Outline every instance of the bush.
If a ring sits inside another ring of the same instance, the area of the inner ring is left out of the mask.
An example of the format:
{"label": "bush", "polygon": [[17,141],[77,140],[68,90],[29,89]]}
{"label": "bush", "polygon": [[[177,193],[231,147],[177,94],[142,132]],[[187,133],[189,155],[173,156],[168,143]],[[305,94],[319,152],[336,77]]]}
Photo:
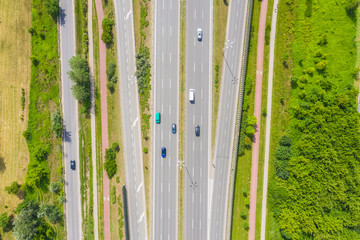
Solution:
{"label": "bush", "polygon": [[34,156],[36,160],[41,162],[42,161],[46,160],[48,155],[48,149],[44,148],[46,147],[42,145],[35,147],[35,151]]}
{"label": "bush", "polygon": [[108,18],[104,18],[102,22],[103,33],[102,34],[101,38],[104,42],[104,43],[108,44],[112,43],[113,39],[113,37],[112,30],[115,23],[114,20]]}
{"label": "bush", "polygon": [[283,135],[279,141],[279,145],[282,146],[289,146],[287,147],[291,146],[292,140],[291,142],[291,138],[285,135],[284,136]]}
{"label": "bush", "polygon": [[244,222],[243,225],[244,228],[247,232],[249,229],[249,223],[248,222]]}
{"label": "bush", "polygon": [[5,187],[5,191],[10,194],[14,194],[15,195],[19,193],[21,186],[20,184],[15,181],[13,181],[10,186]]}
{"label": "bush", "polygon": [[0,214],[0,226],[3,230],[5,233],[5,231],[9,231],[10,230],[12,226],[11,224],[11,220],[10,216],[7,215],[7,213],[4,213]]}
{"label": "bush", "polygon": [[281,161],[288,160],[289,160],[291,156],[291,152],[289,147],[285,146],[280,146],[276,149],[275,153],[275,157],[279,160]]}
{"label": "bush", "polygon": [[113,94],[115,91],[115,86],[113,82],[108,82],[107,85],[106,85],[111,94]]}
{"label": "bush", "polygon": [[143,148],[143,151],[146,155],[148,152],[148,148]]}
{"label": "bush", "polygon": [[120,151],[120,147],[118,143],[116,142],[115,141],[112,145],[112,149],[117,153]]}
{"label": "bush", "polygon": [[59,1],[57,0],[45,0],[45,6],[48,13],[49,14],[54,18],[58,17],[59,15]]}
{"label": "bush", "polygon": [[241,218],[245,220],[247,217],[246,213],[242,211],[240,214]]}
{"label": "bush", "polygon": [[268,45],[269,45],[270,41],[271,26],[269,25],[267,25],[265,31],[265,44]]}
{"label": "bush", "polygon": [[51,118],[52,122],[52,130],[56,138],[58,138],[62,136],[63,126],[63,120],[62,118],[59,110],[56,110],[56,112],[52,114]]}
{"label": "bush", "polygon": [[106,162],[105,160],[104,167],[105,171],[107,172],[108,176],[110,179],[115,175],[117,171],[116,154],[113,149],[109,148],[111,149],[106,149],[105,156]]}
{"label": "bush", "polygon": [[55,194],[59,194],[61,189],[61,184],[57,182],[51,182],[50,185],[50,192],[51,192]]}
{"label": "bush", "polygon": [[110,202],[113,204],[117,203],[116,202],[116,190],[115,186],[112,186],[112,188],[110,192]]}
{"label": "bush", "polygon": [[115,76],[116,70],[116,65],[115,63],[111,61],[107,66],[106,71],[107,79],[110,80],[114,77],[112,76]]}
{"label": "bush", "polygon": [[319,71],[324,71],[326,68],[328,62],[326,61],[328,60],[322,60],[316,64],[316,69]]}
{"label": "bush", "polygon": [[245,200],[245,204],[246,208],[248,208],[249,210],[250,204],[250,199],[249,198],[245,198],[244,202]]}
{"label": "bush", "polygon": [[247,125],[250,126],[254,127],[257,122],[257,121],[256,117],[252,115],[253,116],[249,116],[247,119]]}

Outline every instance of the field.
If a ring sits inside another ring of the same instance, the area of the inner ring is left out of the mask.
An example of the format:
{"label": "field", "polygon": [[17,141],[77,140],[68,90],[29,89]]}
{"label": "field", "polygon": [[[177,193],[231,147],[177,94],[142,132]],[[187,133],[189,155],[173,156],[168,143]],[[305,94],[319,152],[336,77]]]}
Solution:
{"label": "field", "polygon": [[[267,239],[278,239],[282,237],[288,239],[360,239],[357,223],[360,217],[358,211],[353,211],[354,207],[353,196],[359,196],[358,180],[359,176],[359,118],[356,101],[357,91],[353,86],[357,71],[355,67],[356,59],[356,25],[356,9],[349,8],[351,1],[301,1],[292,0],[279,3],[279,15],[275,61],[275,72],[271,144],[269,194],[268,202]],[[291,141],[278,141],[284,135],[290,137]],[[343,175],[346,171],[346,181]]]}
{"label": "field", "polygon": [[[29,159],[29,154],[25,139],[21,134],[27,128],[28,98],[30,83],[30,34],[26,31],[31,25],[31,2],[26,0],[12,1],[10,0],[0,1],[0,86],[1,84],[0,93],[0,207],[1,205],[0,213],[4,212],[6,208],[13,209],[20,201],[18,197],[9,194],[4,191],[5,186],[8,186],[13,181],[23,182],[26,174],[27,166]],[[22,111],[21,98],[21,91],[22,87],[25,91],[25,107]],[[24,119],[21,120],[22,115]]]}

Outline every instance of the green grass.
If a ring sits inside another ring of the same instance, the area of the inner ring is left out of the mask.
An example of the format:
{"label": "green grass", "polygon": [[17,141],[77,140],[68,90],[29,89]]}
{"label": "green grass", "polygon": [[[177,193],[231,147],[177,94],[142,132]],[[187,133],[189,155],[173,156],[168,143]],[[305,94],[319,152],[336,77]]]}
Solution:
{"label": "green grass", "polygon": [[[338,178],[339,166],[335,160],[324,166],[324,157],[311,157],[300,149],[300,143],[307,137],[316,136],[315,139],[322,139],[327,142],[329,132],[324,131],[323,127],[319,125],[319,130],[312,130],[308,132],[312,119],[305,127],[301,133],[298,129],[303,120],[296,118],[294,110],[289,111],[289,107],[304,106],[306,100],[300,100],[303,88],[306,97],[311,96],[314,88],[319,87],[319,82],[327,81],[332,88],[323,91],[324,97],[331,99],[331,94],[342,96],[345,91],[350,102],[348,108],[355,110],[337,119],[339,115],[344,114],[343,110],[334,109],[334,104],[330,103],[326,110],[330,109],[334,110],[332,122],[325,121],[323,126],[330,127],[331,131],[337,130],[331,135],[340,134],[330,146],[325,147],[321,144],[307,148],[310,152],[317,148],[317,155],[322,156],[323,150],[334,151],[333,156],[339,154],[339,160],[347,166],[351,161],[345,154],[341,153],[342,149],[350,149],[358,153],[358,142],[350,146],[346,145],[349,141],[345,140],[341,143],[337,140],[350,135],[349,133],[344,135],[343,128],[338,128],[339,122],[348,120],[356,110],[355,97],[348,92],[345,87],[354,84],[352,73],[356,64],[355,37],[356,29],[354,21],[346,15],[345,2],[341,1],[288,1],[279,3],[279,15],[275,61],[275,73],[272,128],[270,152],[270,176],[273,176],[269,185],[269,205],[267,223],[267,239],[280,239],[279,226],[295,238],[303,237],[308,230],[306,226],[312,226],[306,219],[298,228],[300,217],[295,217],[292,209],[301,214],[308,214],[312,219],[318,218],[318,225],[313,229],[309,239],[331,238],[342,239],[359,239],[358,234],[352,232],[340,221],[346,214],[347,208],[339,209],[339,205],[333,202],[332,198],[337,197],[341,189],[337,185],[328,195],[330,200],[318,202],[324,196],[320,194],[313,195],[314,184],[320,185],[315,189],[322,189],[328,187],[332,180],[325,175],[319,178],[319,174],[316,170],[328,171],[327,166],[331,166],[332,179],[338,179],[337,183],[343,182]],[[274,177],[274,154],[279,138],[286,133],[293,138],[291,165],[287,169],[291,174],[288,180],[282,180]],[[293,184],[294,174],[298,174],[299,159],[298,153],[310,160],[308,164],[300,164],[305,168],[300,172],[306,172],[310,166],[314,168],[312,176],[305,179],[297,175],[297,184],[303,184],[305,180],[309,185],[300,189]],[[316,67],[316,54],[320,49],[327,54],[326,58],[328,62],[325,72],[318,71],[308,75],[307,70],[312,67]],[[328,220],[333,223],[340,224],[342,231],[327,232],[332,226],[324,226],[323,219],[334,219],[331,211],[337,211],[336,220]],[[289,80],[293,73],[297,77],[304,76],[298,83],[298,87],[291,88]],[[298,190],[296,192],[308,197],[315,209],[309,210],[309,206],[303,198],[292,192],[289,188]],[[354,175],[352,171],[358,171],[358,164],[354,167],[346,167],[341,172],[348,171],[349,182]],[[278,216],[275,222],[274,215],[275,211],[280,214],[279,210],[284,211],[290,211],[287,220]],[[284,188],[284,197],[275,197],[270,194],[278,191],[280,182]],[[357,190],[344,184],[346,190],[345,197]],[[290,208],[280,199],[288,199],[291,195],[293,203]],[[349,124],[349,127],[358,129],[358,118],[356,124]],[[314,98],[316,103],[322,105],[325,101]],[[327,43],[322,45],[321,41],[326,34]],[[358,219],[358,214],[350,214],[352,219]],[[307,144],[313,144],[315,140],[309,139]],[[356,130],[351,133],[358,138]],[[317,117],[319,115],[311,115],[310,119]],[[291,57],[284,61],[286,54]],[[304,114],[309,114],[310,110],[305,110]],[[313,105],[308,103],[311,110]],[[340,149],[335,147],[342,144]],[[322,211],[323,206],[328,210]],[[279,101],[284,98],[283,104]],[[330,202],[333,206],[327,206]],[[302,211],[297,211],[300,207]]]}
{"label": "green grass", "polygon": [[227,21],[228,15],[228,1],[220,0],[214,0],[213,4],[214,4],[214,16],[213,27],[214,29],[213,36],[213,87],[212,92],[213,90],[212,115],[212,147],[215,142],[216,126],[217,120],[217,115],[219,100],[221,81],[222,72],[223,56],[223,50],[225,41]]}
{"label": "green grass", "polygon": [[[58,40],[57,27],[56,23],[50,15],[48,15],[42,1],[38,0],[32,1],[32,27],[36,33],[31,36],[31,57],[32,61],[31,68],[30,98],[28,120],[28,127],[26,131],[28,135],[27,142],[30,158],[29,166],[27,171],[26,182],[28,183],[35,165],[43,167],[48,173],[45,177],[41,178],[41,182],[37,187],[31,186],[27,192],[26,199],[39,200],[48,203],[53,203],[62,209],[63,205],[57,200],[56,196],[51,195],[48,191],[48,185],[50,181],[59,181],[62,177],[62,163],[61,144],[61,140],[55,138],[51,130],[51,114],[60,108],[59,93],[59,83]],[[37,148],[42,148],[47,149],[48,154],[47,161],[40,161],[35,158]],[[56,238],[61,240],[64,236],[64,226],[62,224],[53,226],[56,231]],[[31,187],[35,187],[32,191]]]}
{"label": "green grass", "polygon": [[[180,97],[179,129],[178,131],[179,135],[179,160],[184,160],[184,152],[185,138],[184,134],[185,124],[185,57],[186,47],[185,49],[186,43],[185,39],[186,33],[186,0],[181,0],[180,5],[180,71],[179,75],[180,79],[179,90]],[[178,191],[178,236],[179,240],[183,240],[184,239],[183,235],[184,231],[184,208],[184,168],[178,168],[178,179],[179,184]]]}
{"label": "green grass", "polygon": [[95,125],[96,131],[96,160],[97,170],[96,175],[97,179],[97,183],[98,215],[98,231],[99,239],[104,239],[103,204],[103,191],[102,176],[103,172],[102,151],[102,143],[101,120],[101,113],[100,108],[101,104],[100,95],[100,90],[99,55],[99,32],[97,16],[95,4],[95,1],[93,0],[93,9],[92,13],[93,19],[92,18],[93,32],[94,67],[95,91],[95,115],[96,127]]}
{"label": "green grass", "polygon": [[[244,149],[244,154],[238,157],[235,179],[235,187],[233,203],[232,234],[231,232],[232,239],[246,239],[248,234],[247,230],[244,227],[244,223],[248,222],[249,214],[249,210],[245,204],[245,198],[249,198],[250,186],[252,151],[249,147]],[[246,116],[250,116],[254,114],[254,103],[255,87],[256,71],[257,49],[258,32],[259,22],[260,6],[261,2],[257,1],[254,1],[251,27],[249,49],[247,67],[247,71],[245,83],[244,102],[243,106],[247,105],[249,107],[243,107],[241,127],[246,126]],[[240,136],[239,145],[239,150],[241,144],[245,145],[245,136],[242,141]],[[241,211],[247,214],[244,220],[240,215]]]}

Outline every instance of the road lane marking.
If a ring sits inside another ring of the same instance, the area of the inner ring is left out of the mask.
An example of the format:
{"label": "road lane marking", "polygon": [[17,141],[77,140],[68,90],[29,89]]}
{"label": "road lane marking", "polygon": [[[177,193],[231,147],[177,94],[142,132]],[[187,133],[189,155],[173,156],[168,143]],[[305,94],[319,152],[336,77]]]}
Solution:
{"label": "road lane marking", "polygon": [[129,17],[132,11],[132,9],[130,9],[125,18],[126,21]]}
{"label": "road lane marking", "polygon": [[164,36],[164,26],[162,26],[162,36]]}
{"label": "road lane marking", "polygon": [[139,192],[141,187],[143,184],[143,182],[141,182],[137,190],[137,192]]}
{"label": "road lane marking", "polygon": [[193,142],[193,152],[195,148],[195,142]]}
{"label": "road lane marking", "polygon": [[194,19],[196,19],[196,10],[194,10]]}
{"label": "road lane marking", "polygon": [[203,74],[203,63],[201,63],[201,71]]}
{"label": "road lane marking", "polygon": [[193,124],[195,124],[195,115],[193,115]]}
{"label": "road lane marking", "polygon": [[169,115],[171,115],[171,105],[169,105]]}
{"label": "road lane marking", "polygon": [[172,79],[170,77],[169,82],[169,87],[171,90],[172,86]]}
{"label": "road lane marking", "polygon": [[132,125],[132,129],[133,128],[138,120],[139,117],[137,117],[134,121]]}
{"label": "road lane marking", "polygon": [[161,183],[161,193],[163,193],[163,183]]}
{"label": "road lane marking", "polygon": [[172,59],[172,55],[170,51],[169,56],[169,60],[171,64]]}
{"label": "road lane marking", "polygon": [[164,62],[164,53],[162,51],[162,58],[161,56],[162,62],[163,64]]}
{"label": "road lane marking", "polygon": [[202,18],[203,20],[204,11],[202,9]]}
{"label": "road lane marking", "polygon": [[194,73],[196,70],[196,65],[194,61]]}
{"label": "road lane marking", "polygon": [[163,0],[162,4],[162,8],[164,11],[164,0]]}
{"label": "road lane marking", "polygon": [[172,36],[172,26],[170,26],[170,36]]}
{"label": "road lane marking", "polygon": [[161,132],[161,141],[163,141],[163,132]]}

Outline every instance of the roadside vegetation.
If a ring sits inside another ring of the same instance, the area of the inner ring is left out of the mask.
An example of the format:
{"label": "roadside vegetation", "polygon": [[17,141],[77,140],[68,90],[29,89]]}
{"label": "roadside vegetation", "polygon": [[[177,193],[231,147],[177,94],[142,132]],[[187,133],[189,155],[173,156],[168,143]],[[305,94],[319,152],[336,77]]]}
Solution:
{"label": "roadside vegetation", "polygon": [[152,44],[152,10],[153,2],[150,0],[133,0],[134,27],[136,54],[136,65],[137,69],[135,75],[137,79],[139,95],[139,99],[142,137],[144,177],[145,187],[145,193],[147,214],[148,234],[150,234],[151,225],[150,216],[151,190],[150,192],[151,180],[151,132],[150,121],[152,109],[150,107],[152,103],[151,94],[151,88],[152,84],[151,82]]}
{"label": "roadside vegetation", "polygon": [[[56,19],[56,9],[59,10],[58,5],[54,5],[50,0],[33,0],[32,5],[32,26],[27,30],[31,37],[31,78],[29,94],[28,117],[28,127],[23,133],[29,152],[29,163],[24,183],[20,184],[15,181],[5,189],[10,194],[16,195],[22,202],[14,209],[1,215],[1,225],[8,238],[11,234],[17,239],[29,239],[41,237],[43,239],[64,239],[63,205],[65,198],[63,190],[61,133],[62,127],[62,119],[60,113],[58,45],[58,37]],[[21,108],[24,109],[26,94],[22,90]]]}
{"label": "roadside vegetation", "polygon": [[214,30],[213,35],[213,77],[212,75],[213,81],[213,87],[212,92],[213,90],[212,103],[212,125],[213,123],[212,132],[212,149],[216,141],[215,140],[216,128],[219,99],[221,84],[222,69],[223,61],[223,54],[225,50],[225,41],[227,25],[228,11],[229,1],[225,0],[213,0],[214,7],[213,26]]}
{"label": "roadside vegetation", "polygon": [[353,86],[358,71],[355,67],[356,57],[355,43],[356,29],[355,24],[358,1],[323,0],[315,1],[305,1],[290,0],[279,3],[279,19],[276,54],[274,92],[274,119],[272,120],[271,165],[269,188],[269,207],[267,223],[267,239],[360,239],[358,222],[360,218],[358,209],[359,195],[359,153],[360,149],[359,118],[356,99],[358,92]]}
{"label": "roadside vegetation", "polygon": [[252,16],[250,34],[249,50],[246,74],[241,121],[239,139],[237,166],[235,177],[235,186],[233,204],[233,214],[231,232],[232,239],[246,239],[248,235],[249,223],[250,185],[252,153],[252,141],[254,133],[254,126],[257,121],[254,115],[254,103],[255,89],[256,71],[257,51],[257,47],[259,23],[259,20],[261,1],[254,1],[252,12]]}

